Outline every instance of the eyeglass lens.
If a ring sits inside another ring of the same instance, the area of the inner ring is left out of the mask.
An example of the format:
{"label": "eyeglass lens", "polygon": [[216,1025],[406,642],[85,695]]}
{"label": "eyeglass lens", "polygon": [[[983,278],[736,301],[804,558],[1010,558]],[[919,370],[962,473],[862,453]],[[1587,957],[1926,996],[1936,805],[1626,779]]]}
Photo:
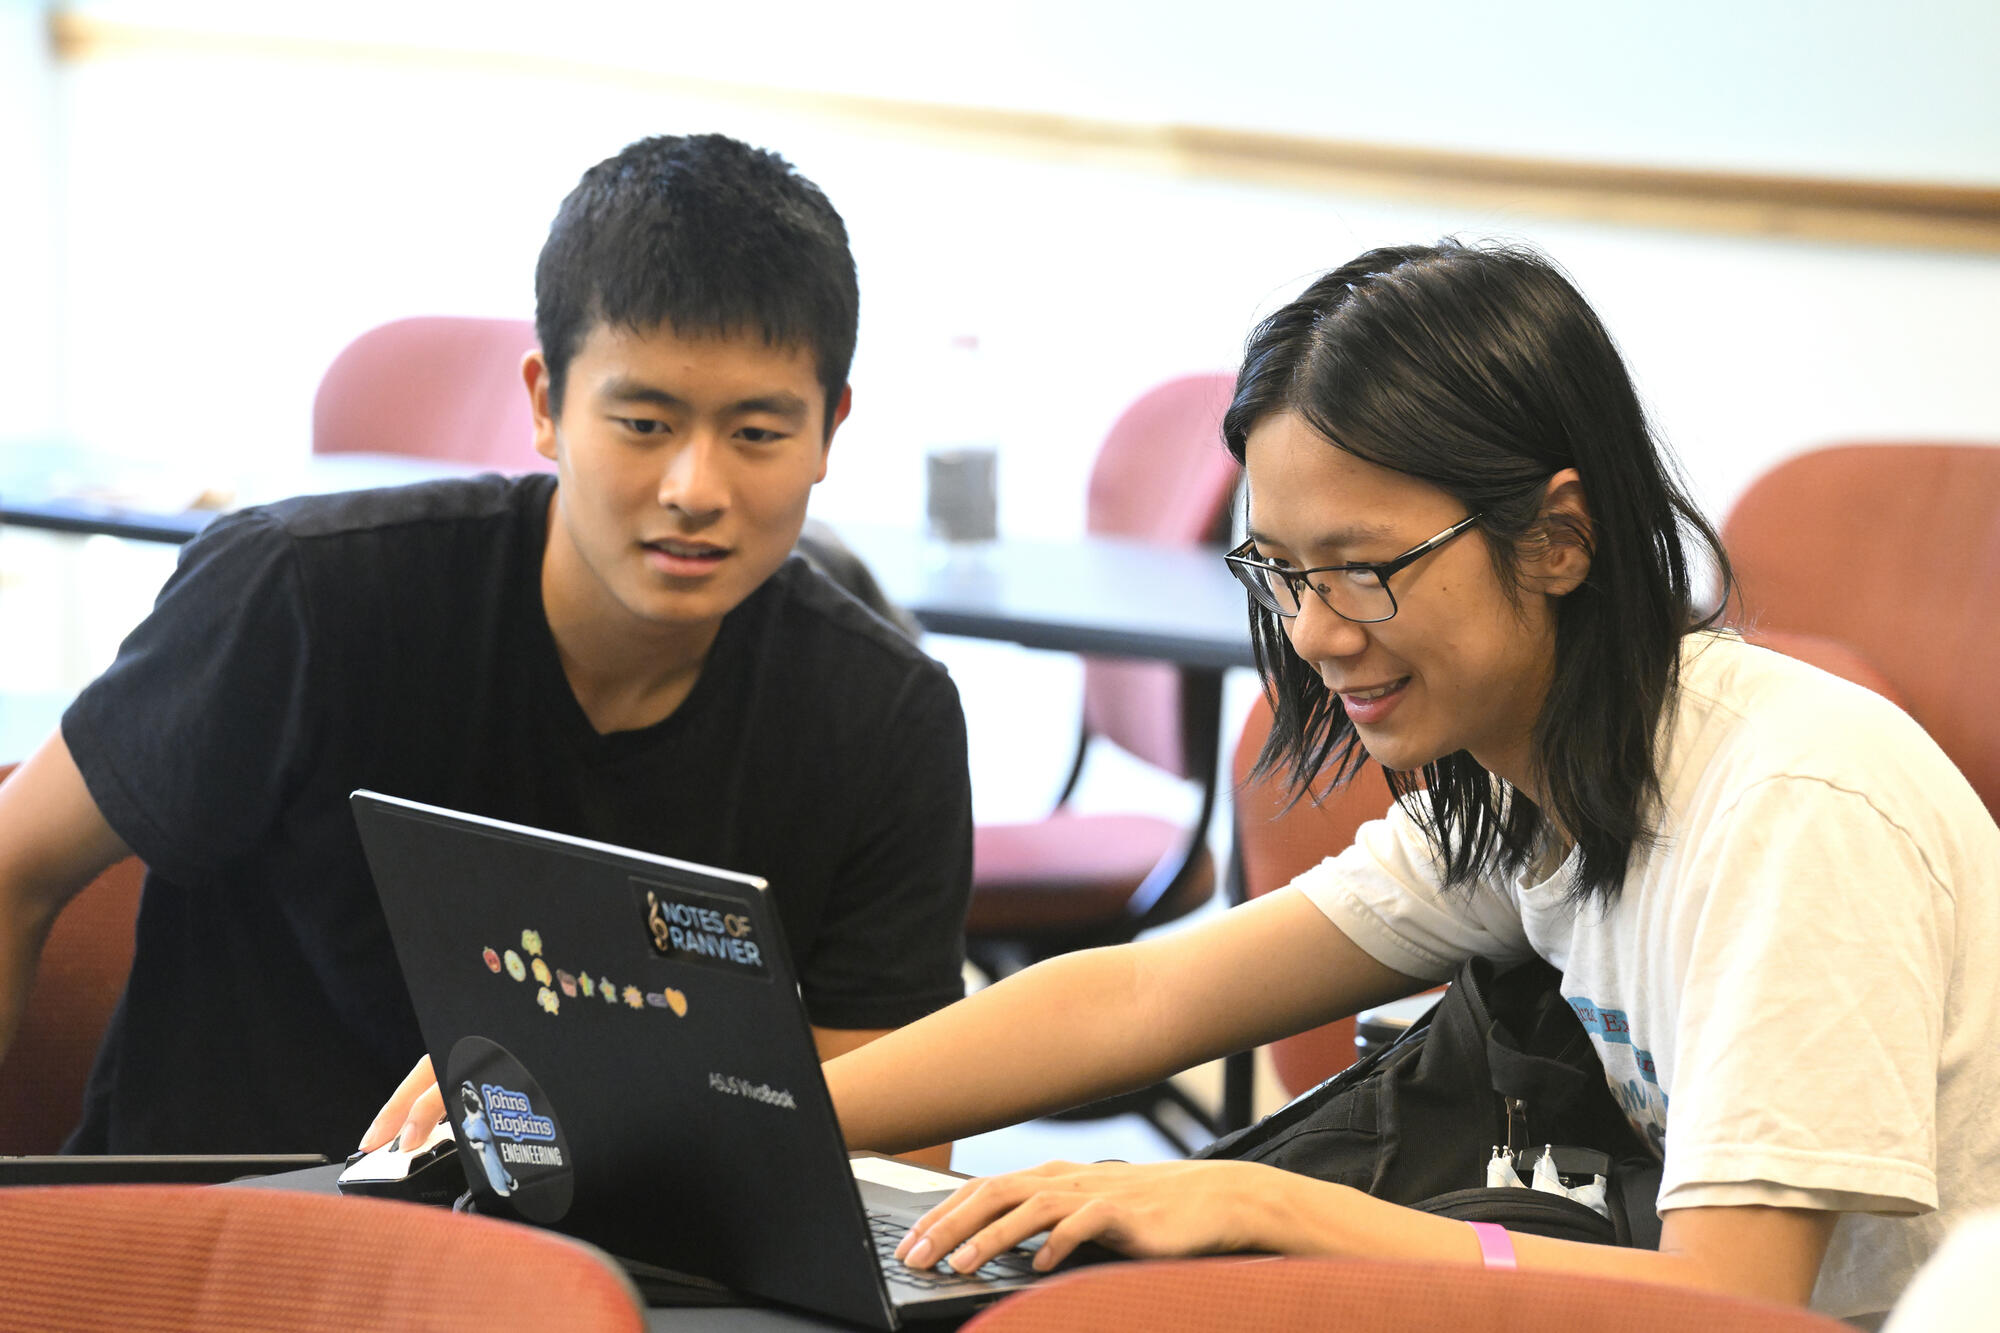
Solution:
{"label": "eyeglass lens", "polygon": [[1295,616],[1300,608],[1298,585],[1310,581],[1328,607],[1347,619],[1364,623],[1392,618],[1396,608],[1389,590],[1372,569],[1326,571],[1303,578],[1265,569],[1231,564],[1231,569],[1256,600],[1282,616]]}

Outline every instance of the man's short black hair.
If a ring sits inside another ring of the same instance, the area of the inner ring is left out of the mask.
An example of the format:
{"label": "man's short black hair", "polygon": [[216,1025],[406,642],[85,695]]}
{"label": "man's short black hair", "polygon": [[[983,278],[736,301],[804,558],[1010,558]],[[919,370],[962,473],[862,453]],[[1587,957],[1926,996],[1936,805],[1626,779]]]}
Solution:
{"label": "man's short black hair", "polygon": [[767,344],[812,352],[826,394],[828,427],[850,370],[858,319],[858,283],[843,221],[821,191],[780,156],[717,134],[644,138],[588,170],[559,208],[536,268],[537,332],[550,375],[550,409],[559,413],[568,366],[593,326],[603,322],[645,332],[664,326],[681,336],[761,336]]}

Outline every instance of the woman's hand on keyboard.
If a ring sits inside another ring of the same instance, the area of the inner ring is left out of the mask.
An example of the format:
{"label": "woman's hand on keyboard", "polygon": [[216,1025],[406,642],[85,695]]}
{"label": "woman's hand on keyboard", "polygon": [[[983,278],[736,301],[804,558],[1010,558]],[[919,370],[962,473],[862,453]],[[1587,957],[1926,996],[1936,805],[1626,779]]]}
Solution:
{"label": "woman's hand on keyboard", "polygon": [[918,1270],[945,1260],[957,1272],[968,1272],[1038,1233],[1049,1233],[1033,1264],[1040,1271],[1054,1267],[1087,1239],[1132,1257],[1158,1257],[1290,1248],[1273,1243],[1269,1204],[1279,1171],[1256,1164],[1224,1161],[1140,1163],[1109,1162],[1085,1165],[1057,1161],[1029,1170],[968,1182],[917,1222],[897,1250],[896,1257]]}

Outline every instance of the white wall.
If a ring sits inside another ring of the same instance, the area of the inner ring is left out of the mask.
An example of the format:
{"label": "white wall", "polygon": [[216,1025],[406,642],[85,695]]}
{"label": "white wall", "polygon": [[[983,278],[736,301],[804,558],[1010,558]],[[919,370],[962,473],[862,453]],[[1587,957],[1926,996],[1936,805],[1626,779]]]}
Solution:
{"label": "white wall", "polygon": [[735,5],[659,5],[630,0],[566,0],[557,19],[544,0],[367,0],[276,6],[265,0],[79,0],[72,12],[134,22],[476,49],[675,73],[734,83],[1120,118],[1266,129],[1339,138],[1542,156],[1837,175],[1993,182],[2000,173],[2000,104],[1992,76],[2000,45],[2000,9],[1985,0],[1681,0],[1673,5],[1608,4],[1601,0],[1428,0],[1235,0],[999,0],[980,6],[940,6],[932,0],[771,0]]}
{"label": "white wall", "polygon": [[[964,429],[925,387],[947,336],[978,334],[994,392],[988,428],[1003,442],[1003,525],[1018,533],[1074,530],[1093,441],[1122,404],[1151,381],[1191,368],[1228,367],[1253,316],[1366,244],[1455,233],[1526,238],[1564,261],[1602,310],[1702,494],[1719,508],[1774,457],[1848,434],[2000,438],[2000,403],[1986,386],[2000,257],[1731,238],[1549,221],[1525,212],[1424,207],[961,150],[761,106],[668,94],[634,81],[481,69],[146,52],[65,66],[53,131],[62,159],[58,417],[99,447],[226,465],[304,447],[307,404],[319,370],[351,334],[379,320],[424,311],[529,313],[532,260],[554,205],[584,165],[649,131],[718,128],[782,149],[821,183],[849,219],[864,281],[856,411],[821,504],[825,514],[915,512],[922,443]],[[1808,27],[1790,6],[1678,6],[1671,21],[1582,3],[1428,5],[1420,27],[1400,5],[1238,5],[1226,27],[1208,6],[1000,5],[976,43],[938,31],[916,6],[767,6],[761,19],[586,2],[553,27],[542,7],[351,4],[337,9],[162,1],[77,6],[84,16],[271,26],[374,41],[446,41],[770,85],[789,79],[829,88],[1618,160],[2000,180],[2000,80],[1977,77],[2000,51],[2000,6],[1933,0],[1895,10],[1852,2],[1818,7]]]}
{"label": "white wall", "polygon": [[57,375],[62,328],[58,291],[58,267],[62,250],[57,216],[56,183],[61,140],[55,67],[45,39],[39,6],[26,0],[0,0],[0,387],[5,387],[5,418],[0,420],[0,436],[30,437],[54,430],[60,417]]}

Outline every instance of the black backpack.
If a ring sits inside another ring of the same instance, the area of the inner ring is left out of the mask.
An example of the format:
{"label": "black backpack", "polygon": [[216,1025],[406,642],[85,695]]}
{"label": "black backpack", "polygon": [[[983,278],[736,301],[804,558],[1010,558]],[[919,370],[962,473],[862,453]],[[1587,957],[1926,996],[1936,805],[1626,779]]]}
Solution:
{"label": "black backpack", "polygon": [[[1194,1156],[1255,1161],[1356,1188],[1378,1198],[1459,1220],[1492,1222],[1520,1232],[1580,1241],[1657,1249],[1661,1227],[1655,1207],[1662,1168],[1613,1100],[1589,1036],[1557,989],[1558,973],[1539,960],[1497,972],[1487,959],[1469,960],[1436,1005],[1400,1037],[1258,1123],[1211,1143]],[[1529,1151],[1528,1162],[1552,1144],[1555,1167],[1569,1185],[1606,1175],[1608,1218],[1577,1200],[1532,1188],[1487,1187],[1487,1167],[1496,1144]]]}

